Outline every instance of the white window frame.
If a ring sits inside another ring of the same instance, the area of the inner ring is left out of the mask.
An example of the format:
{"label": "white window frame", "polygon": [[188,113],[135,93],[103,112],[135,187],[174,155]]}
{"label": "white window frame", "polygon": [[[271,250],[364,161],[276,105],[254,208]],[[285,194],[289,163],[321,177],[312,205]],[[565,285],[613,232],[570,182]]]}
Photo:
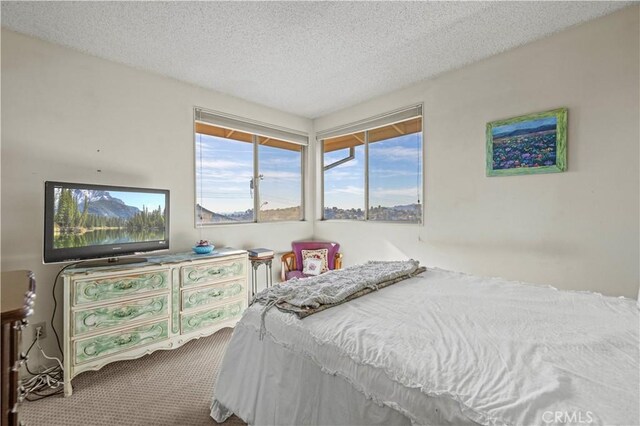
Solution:
{"label": "white window frame", "polygon": [[[413,225],[424,225],[425,190],[424,179],[425,172],[424,161],[425,144],[424,137],[424,127],[423,104],[420,103],[385,113],[356,122],[321,131],[316,132],[316,141],[320,147],[320,197],[321,211],[320,220],[330,222],[340,221]],[[369,197],[369,150],[368,131],[387,126],[417,117],[421,117],[421,134],[422,140],[420,157],[421,165],[421,174],[420,203],[421,213],[419,222],[373,220],[369,219],[370,202]],[[325,219],[325,189],[324,140],[360,132],[364,132],[364,155],[365,159],[364,170],[364,219]]]}
{"label": "white window frame", "polygon": [[[309,138],[307,133],[246,118],[194,106],[193,132],[194,162],[194,220],[196,228],[212,226],[237,225],[257,223],[275,223],[292,222],[292,220],[281,220],[259,221],[260,200],[259,175],[259,161],[258,154],[259,148],[258,137],[267,137],[285,141],[301,146],[300,156],[301,160],[300,217],[297,221],[305,221],[305,194],[306,158]],[[197,207],[199,198],[198,189],[198,169],[199,171],[196,125],[199,123],[215,126],[250,134],[252,135],[253,153],[253,176],[254,188],[253,207],[254,217],[252,221],[239,222],[199,223],[197,216]]]}

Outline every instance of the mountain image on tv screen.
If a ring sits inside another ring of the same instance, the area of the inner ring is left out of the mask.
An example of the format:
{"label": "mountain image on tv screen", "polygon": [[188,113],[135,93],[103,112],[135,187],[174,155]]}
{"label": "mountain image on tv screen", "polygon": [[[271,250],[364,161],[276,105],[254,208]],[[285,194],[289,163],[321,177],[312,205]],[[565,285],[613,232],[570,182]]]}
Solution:
{"label": "mountain image on tv screen", "polygon": [[165,239],[166,225],[166,216],[165,195],[156,193],[94,190],[56,187],[54,191],[54,248],[74,248],[98,245],[131,243],[161,240]]}

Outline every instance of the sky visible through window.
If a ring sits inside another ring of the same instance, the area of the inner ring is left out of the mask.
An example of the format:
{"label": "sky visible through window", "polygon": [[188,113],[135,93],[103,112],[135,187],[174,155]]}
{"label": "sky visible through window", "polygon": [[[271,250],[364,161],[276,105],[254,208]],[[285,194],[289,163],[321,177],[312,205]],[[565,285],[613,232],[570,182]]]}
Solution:
{"label": "sky visible through window", "polygon": [[[196,135],[197,156],[196,160],[197,174],[197,193],[198,203],[208,210],[221,215],[237,218],[239,213],[253,211],[255,191],[251,189],[251,181],[253,177],[253,144],[245,142],[201,134]],[[301,196],[301,152],[293,151],[263,145],[259,145],[258,151],[260,182],[260,211],[299,208]]]}
{"label": "sky visible through window", "polygon": [[[369,197],[370,219],[389,220],[400,220],[407,206],[412,206],[415,215],[419,209],[418,203],[422,196],[422,133],[418,132],[411,134],[369,143]],[[365,217],[357,212],[356,217],[331,215],[331,211],[353,209],[364,209],[364,146],[359,144],[356,148],[354,159],[325,171],[324,178],[324,198],[325,218],[338,218],[361,219]],[[324,154],[324,166],[349,156],[349,149],[342,149]],[[397,214],[387,212],[383,216],[371,213],[371,209],[380,208],[398,208]]]}
{"label": "sky visible through window", "polygon": [[301,202],[301,185],[302,173],[301,152],[282,149],[263,145],[259,145],[259,151],[258,155],[259,163],[259,173],[262,177],[260,183],[260,196],[261,212],[279,209],[285,209],[300,208]]}
{"label": "sky visible through window", "polygon": [[[328,170],[324,172],[324,206],[330,208],[336,207],[340,209],[364,209],[364,145],[355,146],[355,158]],[[328,165],[347,157],[349,154],[349,149],[347,148],[326,153],[324,157],[324,164]]]}
{"label": "sky visible through window", "polygon": [[379,205],[387,207],[414,204],[420,199],[421,187],[421,156],[422,148],[420,132],[409,135],[395,138],[369,144],[369,192],[370,206],[374,207]]}

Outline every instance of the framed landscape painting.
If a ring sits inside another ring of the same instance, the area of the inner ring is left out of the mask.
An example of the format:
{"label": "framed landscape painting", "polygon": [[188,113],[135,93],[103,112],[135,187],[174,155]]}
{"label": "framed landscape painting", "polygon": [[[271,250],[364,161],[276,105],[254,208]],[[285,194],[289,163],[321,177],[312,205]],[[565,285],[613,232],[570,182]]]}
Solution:
{"label": "framed landscape painting", "polygon": [[567,114],[566,108],[551,110],[487,123],[486,136],[486,166],[487,176],[531,174],[561,172],[566,170]]}

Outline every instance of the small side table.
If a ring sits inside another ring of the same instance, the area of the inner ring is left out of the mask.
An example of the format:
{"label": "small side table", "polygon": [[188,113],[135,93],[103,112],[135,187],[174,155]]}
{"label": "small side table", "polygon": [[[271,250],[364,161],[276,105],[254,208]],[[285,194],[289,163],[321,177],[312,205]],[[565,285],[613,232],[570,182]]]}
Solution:
{"label": "small side table", "polygon": [[272,278],[272,260],[274,259],[274,255],[269,257],[263,257],[259,258],[255,257],[248,257],[251,263],[252,269],[252,296],[257,293],[257,286],[258,270],[261,265],[266,265],[266,287],[268,288],[273,285]]}

